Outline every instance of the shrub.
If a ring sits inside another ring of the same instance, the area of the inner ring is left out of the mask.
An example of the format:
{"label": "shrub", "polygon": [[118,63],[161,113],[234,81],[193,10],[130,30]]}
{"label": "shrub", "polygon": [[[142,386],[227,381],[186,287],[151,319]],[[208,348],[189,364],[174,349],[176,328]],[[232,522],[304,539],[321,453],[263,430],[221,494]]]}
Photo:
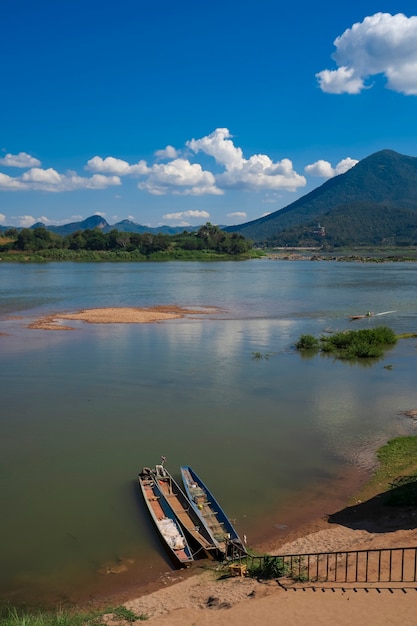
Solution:
{"label": "shrub", "polygon": [[289,574],[289,570],[288,566],[284,563],[284,559],[282,557],[270,556],[265,556],[259,563],[257,566],[249,569],[249,575],[253,577],[257,577],[263,579],[267,579],[278,578],[285,576]]}
{"label": "shrub", "polygon": [[307,335],[302,335],[296,344],[297,351],[298,350],[315,350],[319,349],[319,341],[312,335],[311,335],[305,334]]}

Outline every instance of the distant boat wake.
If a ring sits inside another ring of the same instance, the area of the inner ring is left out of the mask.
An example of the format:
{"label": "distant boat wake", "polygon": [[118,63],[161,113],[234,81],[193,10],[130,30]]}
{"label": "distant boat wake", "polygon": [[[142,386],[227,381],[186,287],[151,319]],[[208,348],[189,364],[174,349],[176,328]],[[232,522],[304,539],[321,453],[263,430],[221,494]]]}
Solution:
{"label": "distant boat wake", "polygon": [[349,316],[351,320],[352,321],[360,319],[368,318],[376,316],[379,316],[397,312],[394,310],[390,311],[388,311],[377,313],[368,312],[368,313],[360,315],[353,315]]}

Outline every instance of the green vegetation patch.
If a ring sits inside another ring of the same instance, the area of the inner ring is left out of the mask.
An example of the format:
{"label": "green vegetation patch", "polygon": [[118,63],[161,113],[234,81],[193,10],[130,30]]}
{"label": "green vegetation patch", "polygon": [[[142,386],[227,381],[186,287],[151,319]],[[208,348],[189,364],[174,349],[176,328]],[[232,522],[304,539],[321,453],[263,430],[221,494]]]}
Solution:
{"label": "green vegetation patch", "polygon": [[289,569],[283,558],[274,556],[264,556],[264,557],[253,560],[252,564],[248,569],[248,576],[264,579],[269,579],[278,578],[290,575]]}
{"label": "green vegetation patch", "polygon": [[142,621],[149,619],[146,614],[137,615],[122,605],[114,608],[109,608],[102,611],[91,612],[71,611],[63,610],[59,609],[55,611],[37,611],[30,612],[26,611],[22,611],[15,607],[6,607],[0,608],[0,626],[103,626],[109,621],[103,617],[112,614],[120,620],[124,620],[126,624],[132,623],[139,620]]}
{"label": "green vegetation patch", "polygon": [[378,466],[369,483],[365,486],[360,495],[361,499],[364,500],[376,493],[388,492],[386,503],[392,505],[413,505],[417,504],[417,436],[406,436],[393,439],[389,441],[377,451]]}
{"label": "green vegetation patch", "polygon": [[341,332],[328,336],[322,336],[318,339],[311,335],[302,335],[296,344],[296,349],[300,351],[319,351],[325,354],[333,356],[339,359],[347,360],[367,358],[378,358],[383,356],[385,350],[393,346],[397,342],[397,338],[393,330],[388,327],[383,326],[375,328]]}

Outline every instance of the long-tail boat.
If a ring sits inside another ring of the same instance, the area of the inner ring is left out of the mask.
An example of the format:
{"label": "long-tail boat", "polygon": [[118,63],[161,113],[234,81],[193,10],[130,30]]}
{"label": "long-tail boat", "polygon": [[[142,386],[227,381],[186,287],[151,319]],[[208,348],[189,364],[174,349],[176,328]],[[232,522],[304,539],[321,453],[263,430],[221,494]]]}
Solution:
{"label": "long-tail boat", "polygon": [[184,485],[185,491],[194,510],[198,515],[202,525],[208,530],[213,541],[221,553],[226,557],[231,555],[236,548],[239,552],[246,552],[244,545],[237,532],[226,514],[212,493],[206,486],[198,475],[188,466],[182,466],[180,471]]}
{"label": "long-tail boat", "polygon": [[161,497],[161,493],[153,471],[149,468],[144,468],[140,473],[138,477],[140,487],[146,504],[150,513],[152,519],[164,543],[173,559],[176,564],[184,567],[189,565],[194,561],[194,557],[183,530],[177,520],[174,512],[164,497]]}

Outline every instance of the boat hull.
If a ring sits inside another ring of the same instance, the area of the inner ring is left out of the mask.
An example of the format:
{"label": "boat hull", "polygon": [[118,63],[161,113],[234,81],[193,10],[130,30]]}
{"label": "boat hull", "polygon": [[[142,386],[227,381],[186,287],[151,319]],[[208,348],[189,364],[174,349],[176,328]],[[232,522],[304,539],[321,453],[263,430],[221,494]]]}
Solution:
{"label": "boat hull", "polygon": [[181,467],[181,474],[186,494],[194,510],[197,514],[201,522],[211,535],[213,541],[223,555],[230,556],[236,548],[239,552],[246,552],[245,548],[236,530],[216,499],[197,474],[188,465]]}
{"label": "boat hull", "polygon": [[183,567],[190,565],[194,560],[192,552],[187,540],[181,527],[177,521],[174,512],[165,499],[161,497],[155,478],[150,470],[143,470],[138,477],[140,488],[151,517],[166,548],[176,564]]}

